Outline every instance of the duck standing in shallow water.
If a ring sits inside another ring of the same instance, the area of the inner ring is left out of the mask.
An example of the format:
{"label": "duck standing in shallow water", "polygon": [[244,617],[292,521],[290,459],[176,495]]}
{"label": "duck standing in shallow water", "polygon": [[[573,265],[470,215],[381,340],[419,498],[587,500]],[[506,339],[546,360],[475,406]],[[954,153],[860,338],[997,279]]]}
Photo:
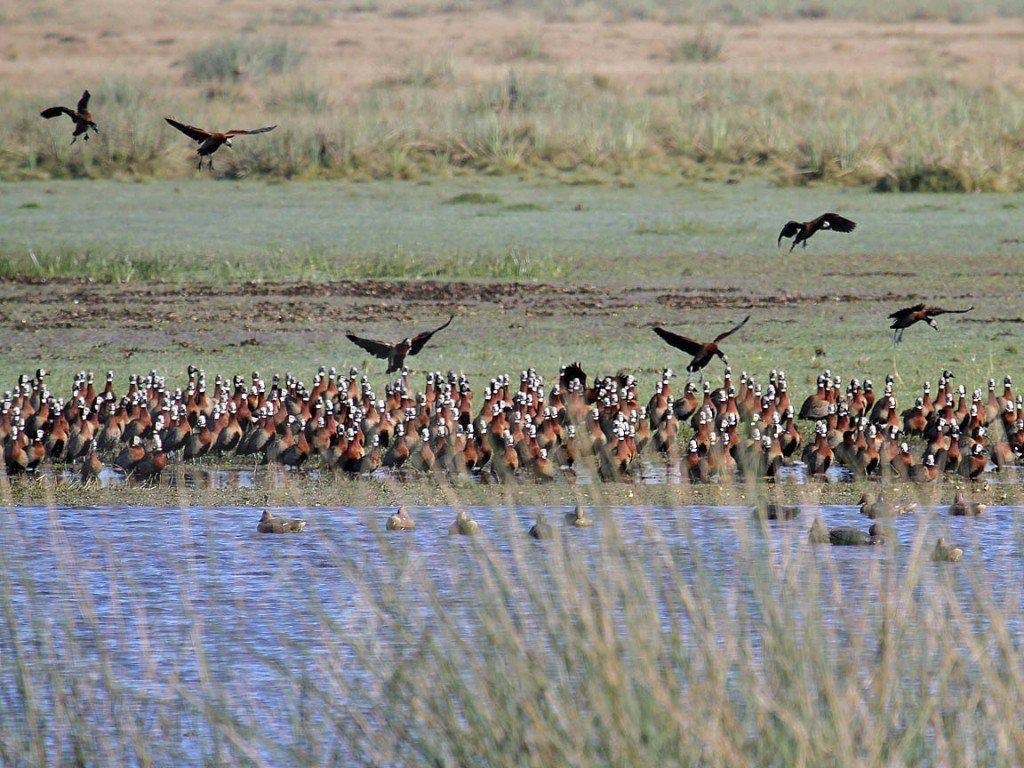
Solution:
{"label": "duck standing in shallow water", "polygon": [[403,504],[398,510],[387,518],[386,529],[390,531],[403,530],[411,530],[415,528],[415,524],[406,507]]}
{"label": "duck standing in shallow water", "polygon": [[300,532],[306,527],[306,521],[301,519],[285,518],[275,518],[268,509],[264,509],[256,530],[260,533],[279,533]]}
{"label": "duck standing in shallow water", "polygon": [[448,535],[475,535],[478,531],[479,527],[476,521],[470,518],[464,510],[459,510],[456,514],[455,521],[448,527]]}
{"label": "duck standing in shallow water", "polygon": [[81,481],[84,485],[93,480],[98,480],[104,466],[99,456],[95,438],[91,443],[89,452],[82,462]]}

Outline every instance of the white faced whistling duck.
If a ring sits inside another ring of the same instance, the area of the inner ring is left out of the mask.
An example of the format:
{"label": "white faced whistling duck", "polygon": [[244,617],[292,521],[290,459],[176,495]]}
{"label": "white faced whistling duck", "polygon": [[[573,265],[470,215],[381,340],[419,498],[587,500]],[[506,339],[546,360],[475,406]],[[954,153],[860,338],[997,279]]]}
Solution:
{"label": "white faced whistling duck", "polygon": [[711,342],[703,343],[688,337],[676,334],[660,327],[654,327],[654,332],[670,345],[693,356],[687,367],[688,374],[701,371],[701,378],[703,382],[703,369],[716,355],[728,365],[728,359],[719,349],[718,344],[744,326],[749,319],[749,315],[731,329],[720,334]]}
{"label": "white faced whistling duck", "polygon": [[893,322],[889,328],[895,331],[893,341],[894,346],[900,343],[905,329],[920,321],[925,321],[928,325],[937,330],[937,325],[933,317],[940,315],[953,313],[962,314],[973,310],[973,306],[963,309],[946,309],[938,307],[928,307],[921,303],[910,307],[903,308],[889,315]]}
{"label": "white faced whistling duck", "polygon": [[688,446],[686,459],[685,459],[688,476],[691,483],[706,483],[710,482],[711,469],[707,460],[706,456],[701,454],[697,441],[690,440]]}
{"label": "white faced whistling duck", "polygon": [[15,425],[11,430],[4,444],[4,458],[6,469],[8,474],[19,474],[27,470],[29,462],[29,457],[24,445],[24,436]]}
{"label": "white faced whistling duck", "polygon": [[137,464],[142,461],[146,454],[141,437],[135,435],[132,439],[130,445],[124,447],[114,461],[114,465],[119,467],[127,473],[134,469]]}
{"label": "white faced whistling duck", "polygon": [[166,468],[168,461],[166,454],[163,450],[159,435],[152,435],[152,451],[145,451],[142,459],[134,465],[130,471],[130,478],[135,482],[145,482],[159,478],[160,473]]}
{"label": "white faced whistling duck", "polygon": [[939,470],[934,455],[928,455],[923,458],[922,462],[913,466],[911,472],[911,480],[917,483],[928,483],[937,481],[939,478]]}
{"label": "white faced whistling duck", "polygon": [[97,451],[97,441],[93,440],[88,454],[83,461],[81,473],[81,480],[83,484],[88,484],[91,480],[98,479],[103,469],[103,464]]}
{"label": "white faced whistling duck", "polygon": [[90,97],[89,90],[84,90],[75,110],[62,106],[56,106],[45,109],[40,114],[43,118],[50,119],[65,114],[71,118],[74,124],[74,130],[71,144],[74,144],[78,137],[82,136],[86,142],[89,138],[88,132],[90,129],[97,133],[99,132],[98,126],[93,120],[91,115],[88,111],[88,105]]}
{"label": "white faced whistling duck", "polygon": [[814,443],[808,444],[803,451],[802,459],[807,469],[808,476],[824,476],[831,465],[834,454],[827,440],[827,427],[824,421],[818,421],[815,430],[816,438]]}
{"label": "white faced whistling duck", "polygon": [[561,367],[559,375],[559,385],[565,390],[570,389],[573,382],[578,380],[581,389],[586,390],[587,386],[587,375],[582,368],[580,363],[577,361]]}
{"label": "white faced whistling duck", "polygon": [[555,467],[548,455],[548,449],[542,448],[533,463],[532,470],[537,480],[542,482],[554,480],[556,475]]}
{"label": "white faced whistling duck", "polygon": [[981,476],[987,467],[988,459],[983,445],[979,443],[975,443],[972,448],[969,455],[962,459],[958,468],[961,475],[974,480]]}
{"label": "white faced whistling duck", "polygon": [[43,446],[44,432],[42,429],[36,431],[36,436],[25,448],[29,460],[26,469],[31,470],[35,470],[46,457],[46,452],[44,444]]}
{"label": "white faced whistling duck", "polygon": [[208,131],[204,129],[181,123],[169,117],[165,117],[166,122],[199,143],[197,151],[199,158],[197,169],[201,169],[203,157],[208,157],[208,168],[212,171],[212,155],[223,145],[232,146],[231,138],[240,135],[250,135],[268,132],[274,129],[277,125],[247,130],[235,129],[222,133]]}
{"label": "white faced whistling duck", "polygon": [[403,369],[405,357],[409,355],[415,355],[427,344],[434,334],[448,327],[454,318],[453,314],[446,323],[430,331],[425,331],[413,337],[406,338],[399,342],[393,343],[377,340],[362,338],[350,333],[345,335],[348,339],[377,358],[388,360],[387,374]]}
{"label": "white faced whistling duck", "polygon": [[856,227],[856,223],[836,213],[829,212],[807,222],[788,221],[778,236],[777,247],[780,246],[782,238],[794,238],[790,252],[800,243],[806,249],[806,241],[819,230],[830,230],[845,233],[852,232]]}

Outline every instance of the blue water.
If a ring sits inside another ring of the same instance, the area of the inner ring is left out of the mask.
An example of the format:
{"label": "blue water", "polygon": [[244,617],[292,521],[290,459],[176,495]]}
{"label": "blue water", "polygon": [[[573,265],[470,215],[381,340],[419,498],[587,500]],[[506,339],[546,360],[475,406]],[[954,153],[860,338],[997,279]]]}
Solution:
{"label": "blue water", "polygon": [[[924,579],[948,582],[972,620],[973,590],[982,582],[998,602],[1013,606],[1007,622],[1019,641],[1024,632],[1019,623],[1024,567],[1021,508],[993,506],[980,518],[952,518],[934,507],[890,521],[895,547],[810,547],[805,534],[816,514],[829,526],[852,525],[866,530],[870,522],[850,506],[803,507],[798,520],[757,525],[749,507],[622,507],[590,512],[596,525],[582,530],[563,526],[564,507],[545,511],[557,534],[554,541],[535,542],[526,535],[538,510],[528,507],[466,508],[482,529],[477,538],[447,536],[454,509],[410,507],[416,530],[385,534],[383,524],[389,509],[323,508],[273,508],[274,515],[307,519],[307,531],[292,535],[260,535],[255,531],[260,510],[248,507],[196,508],[4,509],[0,558],[15,624],[22,633],[41,623],[53,639],[52,656],[28,660],[39,667],[66,662],[69,672],[96,675],[104,656],[127,691],[146,699],[172,698],[211,683],[277,742],[292,738],[293,724],[278,717],[282,700],[294,701],[296,680],[322,686],[325,668],[342,666],[346,689],[331,693],[336,705],[358,707],[361,686],[373,686],[374,674],[366,665],[366,652],[390,664],[403,653],[395,622],[382,621],[381,606],[391,605],[389,590],[401,595],[409,627],[431,627],[439,606],[462,627],[468,642],[476,636],[473,580],[481,577],[480,550],[510,567],[515,584],[546,576],[553,553],[565,549],[597,569],[611,537],[658,580],[665,551],[689,584],[720,593],[725,616],[758,615],[756,600],[747,601],[750,558],[781,568],[813,548],[822,576],[822,591],[848,594],[853,612],[875,610],[879,596],[864,593],[863,584],[884,564],[904,568],[920,547],[929,552],[938,534],[966,548],[964,563],[928,565]],[[193,728],[187,715],[176,738],[185,758],[216,760],[205,744],[203,718],[196,714]],[[678,605],[663,603],[662,625],[669,629]],[[0,675],[4,692],[13,686],[6,663]],[[836,637],[841,644],[846,628],[837,616]],[[156,727],[159,707],[153,705],[152,723]]]}

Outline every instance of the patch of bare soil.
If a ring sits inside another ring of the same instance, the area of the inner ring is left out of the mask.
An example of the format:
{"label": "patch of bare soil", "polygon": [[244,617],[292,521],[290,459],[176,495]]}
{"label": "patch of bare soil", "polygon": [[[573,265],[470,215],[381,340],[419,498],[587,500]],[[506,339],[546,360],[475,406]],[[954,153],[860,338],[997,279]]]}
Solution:
{"label": "patch of bare soil", "polygon": [[417,321],[451,312],[457,314],[508,312],[526,316],[620,316],[657,306],[678,310],[709,308],[766,308],[812,304],[912,300],[912,294],[888,293],[883,295],[806,293],[753,294],[729,288],[714,287],[665,293],[663,289],[645,287],[619,288],[612,292],[597,287],[514,282],[354,280],[318,283],[310,282],[221,284],[217,283],[122,285],[70,280],[5,280],[0,287],[0,327],[12,331],[44,332],[76,329],[100,332],[218,332],[234,346],[251,337],[234,339],[233,335],[265,332],[302,331],[316,328]]}

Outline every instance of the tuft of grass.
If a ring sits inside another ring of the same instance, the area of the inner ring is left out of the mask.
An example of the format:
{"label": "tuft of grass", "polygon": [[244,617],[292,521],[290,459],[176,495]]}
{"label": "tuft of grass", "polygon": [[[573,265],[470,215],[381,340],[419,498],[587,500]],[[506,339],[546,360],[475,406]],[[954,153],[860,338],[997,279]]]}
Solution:
{"label": "tuft of grass", "polygon": [[724,38],[719,34],[714,34],[702,26],[693,34],[683,38],[672,47],[669,52],[669,59],[673,62],[707,63],[720,60],[724,44]]}
{"label": "tuft of grass", "polygon": [[919,166],[912,164],[908,167],[894,169],[893,173],[896,177],[898,191],[905,192],[953,193],[971,191],[971,184],[968,178],[949,167],[937,166]]}
{"label": "tuft of grass", "polygon": [[275,25],[280,25],[301,27],[306,26],[322,26],[333,18],[333,12],[322,6],[311,4],[300,4],[290,8],[274,8],[271,12],[271,22]]}
{"label": "tuft of grass", "polygon": [[545,62],[550,58],[545,48],[542,34],[536,30],[522,30],[505,37],[499,45],[499,57],[505,61]]}
{"label": "tuft of grass", "polygon": [[296,42],[279,39],[263,39],[246,36],[240,36],[216,41],[189,53],[185,59],[185,71],[191,80],[199,82],[236,82],[242,80],[252,80],[268,75],[279,75],[293,70],[305,57],[305,48]]}
{"label": "tuft of grass", "polygon": [[560,279],[571,273],[571,265],[564,261],[554,259],[534,253],[520,247],[513,246],[498,254],[486,253],[479,253],[460,260],[453,267],[460,275],[469,278],[480,278],[504,280],[555,280]]}
{"label": "tuft of grass", "polygon": [[717,228],[691,219],[684,219],[666,223],[643,223],[636,226],[635,233],[639,235],[695,235],[711,233],[717,231]]}
{"label": "tuft of grass", "polygon": [[383,84],[387,89],[401,86],[415,89],[436,88],[452,84],[456,78],[454,61],[450,55],[436,55],[428,57],[409,57],[402,63],[400,71],[384,80]]}
{"label": "tuft of grass", "polygon": [[513,246],[496,253],[487,251],[455,252],[426,259],[402,249],[382,253],[365,255],[336,267],[326,259],[319,261],[311,272],[322,279],[325,274],[347,279],[431,279],[441,277],[452,279],[522,280],[529,281],[561,279],[572,273],[572,264],[568,260],[551,258],[518,246]]}
{"label": "tuft of grass", "polygon": [[534,202],[521,202],[521,203],[505,204],[502,209],[505,211],[514,212],[541,212],[550,210],[548,206]]}
{"label": "tuft of grass", "polygon": [[159,280],[169,277],[172,273],[167,260],[156,256],[147,256],[104,248],[100,251],[78,246],[67,246],[45,251],[31,249],[15,254],[5,251],[0,252],[0,277],[66,278],[91,280],[101,282],[126,283],[135,281]]}
{"label": "tuft of grass", "polygon": [[491,205],[500,204],[501,200],[498,195],[490,193],[468,192],[451,197],[443,202],[447,205]]}

